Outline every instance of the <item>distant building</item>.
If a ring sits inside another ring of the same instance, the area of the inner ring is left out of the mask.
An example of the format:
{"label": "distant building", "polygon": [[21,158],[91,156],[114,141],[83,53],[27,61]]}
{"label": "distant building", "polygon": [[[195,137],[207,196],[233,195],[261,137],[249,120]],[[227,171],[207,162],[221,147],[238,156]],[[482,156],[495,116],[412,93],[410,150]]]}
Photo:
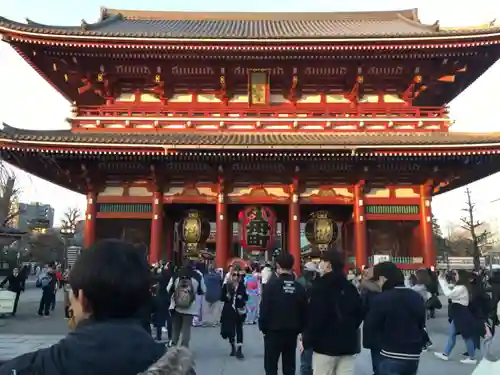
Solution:
{"label": "distant building", "polygon": [[30,203],[18,203],[18,214],[14,223],[14,227],[22,231],[46,232],[48,228],[52,228],[54,224],[54,208],[50,205],[37,202]]}

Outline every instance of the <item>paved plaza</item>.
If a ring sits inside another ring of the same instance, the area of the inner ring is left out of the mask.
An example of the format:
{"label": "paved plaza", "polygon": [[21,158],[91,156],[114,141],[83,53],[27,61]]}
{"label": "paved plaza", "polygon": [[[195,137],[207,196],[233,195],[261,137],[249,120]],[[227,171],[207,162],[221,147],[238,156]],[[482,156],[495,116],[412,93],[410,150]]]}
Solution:
{"label": "paved plaza", "polygon": [[[18,315],[14,318],[6,318],[0,319],[0,360],[4,361],[17,355],[51,345],[56,342],[68,331],[67,322],[64,318],[61,300],[62,294],[58,296],[59,304],[56,308],[55,314],[48,318],[38,318],[36,312],[41,291],[31,288],[22,294]],[[193,328],[192,349],[196,359],[198,374],[207,375],[237,374],[241,375],[263,373],[263,342],[262,337],[256,326],[245,326],[245,336],[244,353],[246,357],[244,361],[240,361],[228,356],[229,348],[227,343],[221,339],[217,328]],[[460,338],[451,360],[447,362],[443,362],[435,358],[431,351],[423,354],[420,366],[419,375],[433,375],[441,373],[449,373],[455,375],[471,375],[474,366],[459,364],[460,354],[465,350]],[[437,318],[429,321],[429,329],[434,345],[434,349],[438,350],[444,347],[448,325],[444,308],[438,314]],[[368,351],[364,351],[358,356],[356,375],[371,375],[370,357]],[[500,353],[500,339],[497,339],[494,345],[496,351]]]}

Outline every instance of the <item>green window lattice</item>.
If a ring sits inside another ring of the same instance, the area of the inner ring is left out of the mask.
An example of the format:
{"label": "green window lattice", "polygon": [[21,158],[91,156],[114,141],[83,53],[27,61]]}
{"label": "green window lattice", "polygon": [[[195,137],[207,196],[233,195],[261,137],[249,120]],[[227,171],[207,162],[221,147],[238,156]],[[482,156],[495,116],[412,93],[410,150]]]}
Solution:
{"label": "green window lattice", "polygon": [[129,204],[123,203],[102,203],[104,204],[99,204],[98,208],[98,212],[109,213],[148,213],[152,212],[152,204],[142,203],[133,203]]}
{"label": "green window lattice", "polygon": [[369,214],[397,215],[415,215],[419,214],[419,205],[366,205],[366,213]]}

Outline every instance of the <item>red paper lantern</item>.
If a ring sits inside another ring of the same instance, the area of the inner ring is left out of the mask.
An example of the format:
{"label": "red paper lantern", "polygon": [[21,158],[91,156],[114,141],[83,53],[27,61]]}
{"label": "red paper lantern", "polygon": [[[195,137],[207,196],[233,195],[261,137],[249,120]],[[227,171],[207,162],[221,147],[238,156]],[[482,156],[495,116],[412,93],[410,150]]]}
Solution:
{"label": "red paper lantern", "polygon": [[240,237],[241,246],[245,249],[251,251],[266,251],[274,248],[277,222],[275,212],[270,207],[264,206],[249,206],[239,213]]}

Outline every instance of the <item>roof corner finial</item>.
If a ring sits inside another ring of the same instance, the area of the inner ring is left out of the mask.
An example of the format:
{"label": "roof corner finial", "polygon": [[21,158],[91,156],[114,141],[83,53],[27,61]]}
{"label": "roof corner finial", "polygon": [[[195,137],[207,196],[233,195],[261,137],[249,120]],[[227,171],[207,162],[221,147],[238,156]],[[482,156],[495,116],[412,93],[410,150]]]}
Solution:
{"label": "roof corner finial", "polygon": [[496,18],[494,18],[491,22],[490,20],[489,27],[492,28],[490,27],[495,27],[496,23]]}
{"label": "roof corner finial", "polygon": [[437,29],[435,30],[438,31],[439,31],[440,25],[440,21],[438,20],[436,20],[432,26]]}
{"label": "roof corner finial", "polygon": [[82,19],[81,22],[81,28],[86,31],[87,29],[88,31],[88,28],[89,24],[84,20],[86,19]]}
{"label": "roof corner finial", "polygon": [[100,10],[100,14],[99,21],[103,21],[107,19],[109,15],[107,7],[101,6]]}

